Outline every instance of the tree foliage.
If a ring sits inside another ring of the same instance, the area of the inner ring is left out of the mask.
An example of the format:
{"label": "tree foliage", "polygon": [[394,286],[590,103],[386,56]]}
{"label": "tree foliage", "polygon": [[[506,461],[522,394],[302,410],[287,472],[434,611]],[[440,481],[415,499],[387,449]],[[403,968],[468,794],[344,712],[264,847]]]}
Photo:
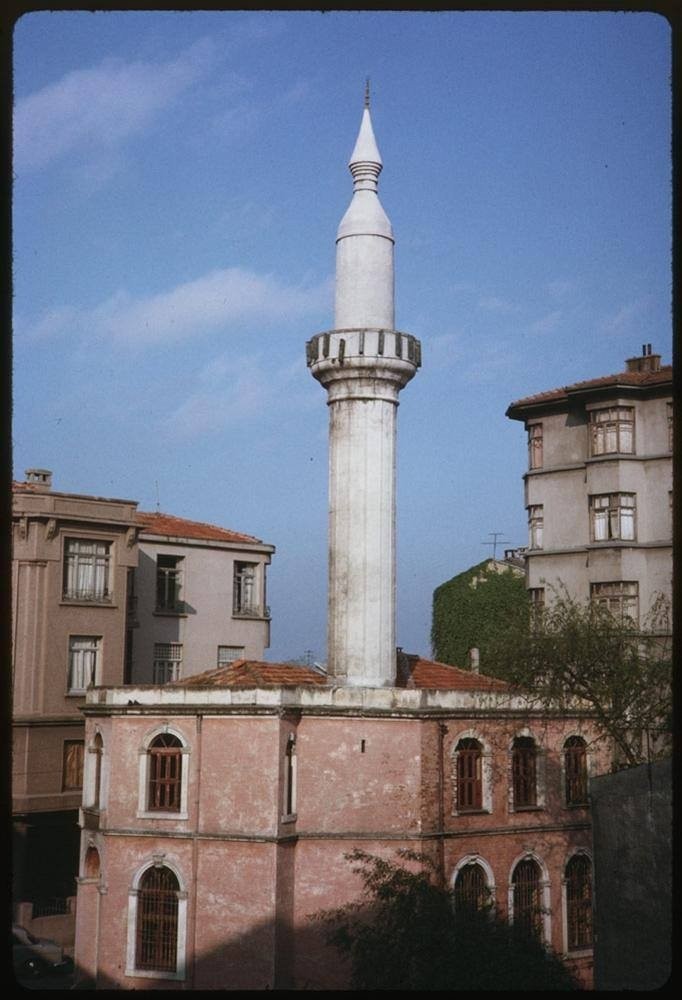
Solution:
{"label": "tree foliage", "polygon": [[353,989],[360,990],[548,990],[577,989],[577,983],[559,958],[534,938],[515,929],[499,916],[494,909],[456,914],[451,893],[435,884],[434,868],[429,859],[413,852],[399,851],[399,855],[410,867],[356,850],[346,856],[362,879],[364,891],[360,900],[337,909],[319,914],[315,918],[323,923],[327,941],[341,951],[350,961]]}
{"label": "tree foliage", "polygon": [[491,560],[486,560],[439,586],[434,592],[431,640],[434,658],[442,662],[464,667],[468,650],[474,647],[479,648],[482,662],[487,660],[488,648],[498,632],[500,620],[524,611],[527,601],[523,575],[509,566],[499,571]]}
{"label": "tree foliage", "polygon": [[638,628],[626,615],[617,615],[595,602],[582,603],[571,598],[564,587],[553,590],[552,599],[543,609],[528,608],[526,613],[507,618],[489,649],[485,667],[522,690],[532,702],[547,709],[568,710],[580,700],[591,710],[599,736],[612,740],[616,766],[633,766],[670,753],[667,736],[671,728],[672,700],[669,606],[662,597],[656,600],[643,626]]}

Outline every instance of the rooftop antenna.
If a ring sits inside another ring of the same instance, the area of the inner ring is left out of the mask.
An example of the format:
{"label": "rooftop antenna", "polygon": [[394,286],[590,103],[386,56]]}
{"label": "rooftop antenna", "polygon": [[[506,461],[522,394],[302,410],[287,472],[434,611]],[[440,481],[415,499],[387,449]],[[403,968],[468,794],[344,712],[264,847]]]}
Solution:
{"label": "rooftop antenna", "polygon": [[485,545],[492,546],[493,550],[493,560],[496,560],[496,549],[498,544],[508,544],[505,542],[501,542],[497,539],[504,533],[500,532],[489,532],[489,534],[493,536],[493,541],[486,541],[481,543]]}
{"label": "rooftop antenna", "polygon": [[159,494],[158,481],[155,481],[156,493],[156,512],[159,513],[160,511],[160,501]]}

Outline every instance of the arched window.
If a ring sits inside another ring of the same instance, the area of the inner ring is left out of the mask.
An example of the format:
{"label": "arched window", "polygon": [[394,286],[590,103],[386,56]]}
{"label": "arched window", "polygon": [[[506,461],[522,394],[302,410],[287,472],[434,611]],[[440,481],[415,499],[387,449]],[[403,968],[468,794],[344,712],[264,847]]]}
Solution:
{"label": "arched window", "polygon": [[162,733],[154,738],[149,745],[149,781],[148,810],[153,811],[180,812],[182,787],[182,743],[177,737],[169,733]]}
{"label": "arched window", "polygon": [[454,884],[454,900],[456,912],[469,911],[477,911],[483,909],[489,901],[490,895],[485,872],[482,866],[476,862],[470,862],[462,867],[457,873]]}
{"label": "arched window", "polygon": [[567,946],[569,951],[592,947],[593,940],[592,923],[592,867],[590,858],[584,854],[576,854],[567,863],[565,873],[567,934]]}
{"label": "arched window", "polygon": [[476,739],[470,738],[459,739],[456,749],[457,753],[457,808],[459,812],[482,810],[482,746]]}
{"label": "arched window", "polygon": [[102,768],[103,742],[101,735],[97,733],[94,738],[92,748],[95,761],[94,774],[93,805],[95,809],[100,809]]}
{"label": "arched window", "polygon": [[179,885],[176,876],[168,867],[154,865],[146,870],[140,880],[137,895],[137,909],[135,955],[135,967],[140,970],[175,973],[177,968],[178,916],[178,899]]}
{"label": "arched window", "polygon": [[565,792],[565,800],[567,806],[583,805],[587,803],[587,757],[585,740],[578,736],[571,736],[564,742]]}
{"label": "arched window", "polygon": [[514,739],[512,750],[512,767],[513,801],[514,809],[530,808],[537,806],[537,751],[535,742],[532,737],[521,736]]}
{"label": "arched window", "polygon": [[542,937],[542,896],[541,871],[537,862],[532,858],[525,858],[516,865],[512,877],[513,905],[513,922],[515,926],[537,937]]}

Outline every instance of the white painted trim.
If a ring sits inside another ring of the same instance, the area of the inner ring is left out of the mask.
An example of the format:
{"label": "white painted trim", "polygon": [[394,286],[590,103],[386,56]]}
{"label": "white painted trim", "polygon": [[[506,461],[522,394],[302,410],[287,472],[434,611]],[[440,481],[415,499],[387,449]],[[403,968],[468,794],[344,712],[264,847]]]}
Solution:
{"label": "white painted trim", "polygon": [[177,865],[164,856],[161,865],[171,870],[177,879],[179,887],[178,896],[178,913],[175,972],[135,969],[136,949],[136,931],[139,885],[142,877],[148,869],[159,862],[155,859],[147,860],[135,873],[128,895],[127,931],[126,948],[125,976],[137,978],[162,979],[176,981],[184,981],[186,977],[187,902],[187,891]]}
{"label": "white painted trim", "polygon": [[470,729],[457,733],[453,740],[450,753],[452,767],[451,771],[452,803],[451,815],[455,816],[471,814],[471,810],[460,811],[457,807],[458,786],[457,763],[458,754],[457,745],[461,739],[474,739],[481,744],[482,812],[493,813],[493,753],[488,743],[476,729]]}
{"label": "white painted trim", "polygon": [[593,945],[584,948],[569,950],[568,943],[568,923],[566,877],[566,870],[569,863],[575,856],[583,855],[589,859],[591,868],[592,878],[592,893],[594,893],[594,872],[593,859],[591,853],[587,848],[577,847],[570,851],[565,860],[561,880],[561,900],[562,922],[562,953],[564,958],[575,958],[593,954]]}
{"label": "white painted trim", "polygon": [[[178,728],[164,723],[147,733],[138,752],[139,761],[138,772],[138,806],[136,817],[147,819],[163,819],[188,820],[188,803],[189,765],[191,752],[187,738]],[[182,744],[181,751],[181,799],[179,811],[159,811],[149,810],[147,806],[148,798],[149,766],[149,748],[152,741],[158,736],[164,734],[169,734],[178,738]]]}
{"label": "white painted trim", "polygon": [[551,941],[551,898],[549,874],[545,862],[533,851],[524,851],[515,858],[510,867],[508,883],[508,921],[512,926],[514,921],[514,893],[513,874],[520,861],[531,859],[537,863],[540,869],[541,878],[540,882],[542,915],[542,943],[549,945]]}
{"label": "white painted trim", "polygon": [[483,869],[486,880],[486,886],[490,895],[490,901],[494,906],[496,898],[496,885],[493,871],[489,863],[480,855],[476,853],[471,853],[464,856],[458,861],[453,870],[450,880],[451,890],[454,892],[456,880],[457,876],[462,869],[471,864],[477,864]]}

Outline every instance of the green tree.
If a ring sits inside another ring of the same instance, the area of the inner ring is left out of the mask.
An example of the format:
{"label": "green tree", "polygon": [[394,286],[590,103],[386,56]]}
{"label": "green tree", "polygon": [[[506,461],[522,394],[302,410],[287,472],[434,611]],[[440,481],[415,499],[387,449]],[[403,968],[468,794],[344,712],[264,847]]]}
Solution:
{"label": "green tree", "polygon": [[528,607],[525,614],[508,617],[501,625],[498,636],[488,649],[486,667],[521,690],[532,704],[551,710],[563,711],[581,702],[591,711],[599,738],[609,738],[613,745],[615,766],[633,766],[668,754],[672,712],[672,671],[670,641],[669,604],[661,596],[656,600],[642,627],[637,626],[626,614],[617,614],[596,602],[578,603],[561,585],[552,591],[552,599],[543,609]]}
{"label": "green tree", "polygon": [[397,853],[410,867],[356,850],[346,856],[362,879],[364,891],[360,900],[317,915],[315,919],[323,923],[327,942],[341,951],[350,961],[352,989],[361,990],[557,990],[578,989],[577,983],[558,957],[533,937],[509,925],[492,907],[479,911],[456,912],[451,893],[436,884],[434,866],[427,857],[406,850]]}
{"label": "green tree", "polygon": [[517,569],[491,560],[486,560],[446,582],[434,590],[431,640],[434,659],[465,668],[468,649],[479,648],[484,671],[488,672],[488,648],[498,633],[501,619],[523,612],[527,604],[527,600],[523,573]]}

